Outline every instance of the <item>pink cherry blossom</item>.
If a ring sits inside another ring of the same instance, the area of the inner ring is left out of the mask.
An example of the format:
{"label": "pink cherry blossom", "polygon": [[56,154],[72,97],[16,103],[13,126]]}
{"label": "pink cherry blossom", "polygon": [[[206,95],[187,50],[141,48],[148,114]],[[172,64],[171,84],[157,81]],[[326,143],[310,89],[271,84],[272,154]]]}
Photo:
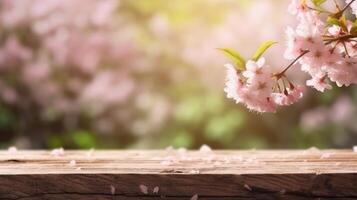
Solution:
{"label": "pink cherry blossom", "polygon": [[329,77],[331,81],[336,82],[336,84],[340,87],[344,86],[348,86],[351,84],[357,84],[357,58],[353,57],[354,58],[342,58],[340,62],[336,64],[332,65],[329,66],[328,73],[328,77]]}
{"label": "pink cherry blossom", "polygon": [[288,12],[293,15],[295,15],[299,18],[303,17],[309,13],[310,11],[307,6],[306,4],[307,3],[300,0],[292,0],[289,6],[288,7]]}
{"label": "pink cherry blossom", "polygon": [[273,97],[274,101],[277,105],[284,106],[288,106],[293,104],[297,102],[303,97],[304,87],[298,85],[293,88],[294,89],[288,88],[287,89],[286,95],[285,93],[273,93]]}
{"label": "pink cherry blossom", "polygon": [[238,75],[238,73],[234,66],[231,64],[227,64],[225,65],[227,73],[226,78],[226,86],[224,89],[227,95],[227,98],[235,99],[236,103],[239,103],[243,100],[239,97],[238,92],[239,90],[242,86],[242,84]]}
{"label": "pink cherry blossom", "polygon": [[326,65],[328,65],[329,62],[333,62],[333,56],[336,54],[331,53],[331,51],[321,42],[317,42],[316,40],[314,48],[313,46],[308,49],[309,53],[300,60],[301,66],[302,71],[308,72],[309,74],[313,76],[314,74],[318,73],[323,70]]}
{"label": "pink cherry blossom", "polygon": [[265,65],[265,58],[261,58],[256,62],[249,60],[246,64],[246,69],[242,74],[246,79],[247,77],[247,85],[250,91],[251,90],[259,91],[259,95],[267,97],[271,94],[273,85],[271,67],[267,65]]}
{"label": "pink cherry blossom", "polygon": [[294,59],[306,50],[305,43],[305,39],[297,34],[296,33],[291,27],[288,27],[286,30],[287,42],[287,47],[285,51],[284,56],[285,58],[290,60]]}
{"label": "pink cherry blossom", "polygon": [[257,61],[249,60],[246,64],[246,69],[240,73],[230,64],[226,65],[227,69],[227,79],[225,91],[228,97],[236,100],[236,103],[242,103],[249,109],[253,111],[262,112],[275,112],[278,105],[283,106],[290,105],[298,101],[302,96],[303,89],[299,86],[293,87],[291,84],[291,88],[285,88],[279,92],[274,91],[273,88],[280,81],[275,79],[270,66],[265,63],[265,58],[261,58]]}
{"label": "pink cherry blossom", "polygon": [[270,66],[265,65],[265,59],[261,57],[257,62],[249,60],[246,65],[246,70],[242,71],[242,76],[245,77],[245,84],[242,83],[243,81],[235,68],[231,64],[226,65],[227,71],[227,79],[225,91],[227,93],[227,97],[236,100],[236,103],[243,103],[251,110],[262,112],[275,112],[275,106],[274,102],[270,100],[270,97],[272,90],[273,81]]}
{"label": "pink cherry blossom", "polygon": [[249,79],[252,79],[256,77],[264,79],[264,78],[272,72],[268,71],[271,68],[266,67],[262,67],[265,65],[265,58],[261,58],[256,62],[249,60],[246,64],[246,70],[242,73],[243,75],[244,76]]}
{"label": "pink cherry blossom", "polygon": [[328,28],[328,33],[333,36],[336,36],[340,35],[342,30],[341,27],[334,25]]}
{"label": "pink cherry blossom", "polygon": [[292,0],[289,6],[288,7],[288,12],[292,14],[293,15],[298,15],[296,14],[306,11],[304,10],[308,10],[301,5],[301,0]]}
{"label": "pink cherry blossom", "polygon": [[306,83],[307,86],[310,86],[321,92],[324,92],[327,88],[328,90],[332,89],[332,86],[326,81],[327,75],[325,73],[321,72],[317,74],[315,74],[315,75],[311,80],[307,80]]}

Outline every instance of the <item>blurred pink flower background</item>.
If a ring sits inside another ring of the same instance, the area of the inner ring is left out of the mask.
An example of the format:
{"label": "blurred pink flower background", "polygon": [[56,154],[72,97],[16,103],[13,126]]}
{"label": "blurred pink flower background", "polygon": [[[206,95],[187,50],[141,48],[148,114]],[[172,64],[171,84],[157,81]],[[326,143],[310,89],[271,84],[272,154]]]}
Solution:
{"label": "blurred pink flower background", "polygon": [[[283,57],[286,25],[293,23],[293,17],[287,13],[288,1],[278,0],[216,0],[172,1],[156,0],[152,1],[108,0],[1,0],[0,8],[0,146],[16,145],[22,148],[52,148],[62,146],[70,148],[162,148],[170,145],[193,148],[205,143],[217,148],[294,148],[314,145],[323,147],[351,145],[356,137],[356,128],[353,122],[356,118],[355,100],[357,96],[356,88],[336,89],[320,97],[309,91],[304,101],[275,115],[258,115],[251,113],[227,100],[223,91],[225,74],[224,64],[228,61],[215,49],[221,47],[240,49],[245,56],[250,56],[263,40],[276,40],[280,44],[268,51],[269,61],[274,70],[281,70],[288,62]],[[301,83],[306,76],[292,69],[293,80]],[[330,123],[335,123],[334,129],[329,129]]]}

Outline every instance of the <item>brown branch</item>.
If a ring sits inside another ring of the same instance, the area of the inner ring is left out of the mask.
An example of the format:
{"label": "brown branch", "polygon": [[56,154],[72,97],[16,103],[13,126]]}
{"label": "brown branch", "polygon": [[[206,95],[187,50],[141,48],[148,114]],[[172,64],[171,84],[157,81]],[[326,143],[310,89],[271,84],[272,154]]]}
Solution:
{"label": "brown branch", "polygon": [[305,55],[311,51],[305,50],[303,53],[293,60],[293,62],[292,62],[281,72],[273,76],[277,77],[277,79],[279,79],[284,76],[284,75],[286,72],[287,71],[301,58]]}

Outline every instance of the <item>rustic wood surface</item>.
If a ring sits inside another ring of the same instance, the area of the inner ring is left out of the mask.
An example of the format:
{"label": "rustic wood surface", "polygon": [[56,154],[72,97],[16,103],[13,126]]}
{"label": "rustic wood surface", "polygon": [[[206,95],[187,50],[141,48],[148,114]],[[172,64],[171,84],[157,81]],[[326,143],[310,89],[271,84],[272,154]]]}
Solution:
{"label": "rustic wood surface", "polygon": [[[267,151],[215,151],[211,152],[163,150],[163,151],[66,151],[64,155],[60,156],[51,155],[49,151],[21,151],[14,152],[0,151],[0,199],[17,199],[21,200],[48,199],[67,199],[92,200],[96,199],[111,200],[157,200],[161,199],[176,200],[190,200],[193,195],[198,194],[198,200],[227,200],[240,199],[244,200],[257,199],[327,199],[357,199],[357,154],[350,150],[311,150]],[[148,188],[147,194],[140,189],[140,185]],[[152,193],[155,187],[159,188],[158,193]]]}

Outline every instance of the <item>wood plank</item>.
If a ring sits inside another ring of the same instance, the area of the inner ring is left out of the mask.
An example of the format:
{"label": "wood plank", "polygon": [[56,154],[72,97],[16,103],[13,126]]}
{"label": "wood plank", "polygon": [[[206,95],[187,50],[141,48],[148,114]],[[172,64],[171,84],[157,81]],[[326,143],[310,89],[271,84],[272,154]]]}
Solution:
{"label": "wood plank", "polygon": [[[193,195],[198,194],[199,200],[268,199],[357,199],[357,154],[351,150],[310,150],[246,151],[219,151],[207,152],[174,150],[158,151],[154,150],[148,151],[67,151],[61,156],[52,156],[49,151],[19,151],[15,153],[0,150],[0,199],[119,199],[127,200],[141,199],[145,200],[162,199],[174,200],[183,199],[189,200]],[[148,194],[144,194],[140,189],[140,185],[148,186]],[[158,195],[153,193],[154,187],[159,187]],[[70,164],[70,160],[76,160],[76,165]]]}

